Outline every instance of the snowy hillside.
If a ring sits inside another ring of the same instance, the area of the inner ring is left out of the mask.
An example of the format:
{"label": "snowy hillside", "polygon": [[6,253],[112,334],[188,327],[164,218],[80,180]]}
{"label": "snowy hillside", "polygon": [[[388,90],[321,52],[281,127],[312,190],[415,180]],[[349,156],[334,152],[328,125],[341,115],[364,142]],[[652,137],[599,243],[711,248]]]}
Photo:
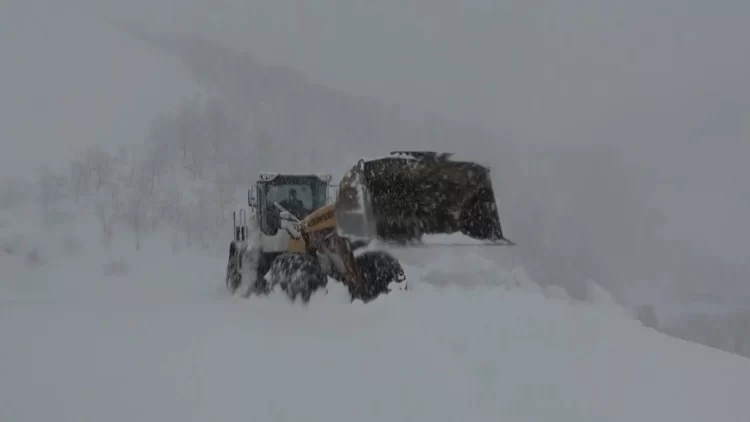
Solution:
{"label": "snowy hillside", "polygon": [[[431,116],[327,87],[307,74],[265,63],[251,47],[255,43],[221,44],[197,28],[172,31],[159,25],[123,28],[102,17],[127,16],[128,4],[87,8],[40,2],[15,1],[3,10],[0,49],[14,58],[3,67],[0,136],[6,149],[0,159],[0,178],[21,175],[35,180],[42,166],[79,181],[92,145],[97,145],[114,160],[135,162],[138,168],[122,167],[116,183],[95,184],[98,190],[91,214],[119,220],[120,226],[138,225],[140,216],[151,221],[142,231],[151,231],[154,215],[170,222],[192,242],[222,243],[232,197],[240,198],[258,169],[328,171],[340,176],[361,155],[376,155],[392,149],[431,149],[463,153],[492,165],[501,216],[508,236],[519,241],[513,255],[541,285],[563,285],[573,297],[584,298],[589,278],[613,291],[620,301],[635,305],[670,300],[741,304],[748,303],[746,234],[740,222],[747,196],[731,180],[743,180],[743,147],[718,146],[708,134],[702,148],[686,148],[680,141],[668,145],[646,137],[635,143],[604,142],[596,147],[577,141],[531,143],[514,135],[513,127],[499,135]],[[224,14],[229,6],[203,5],[202,18]],[[171,16],[197,9],[160,5]],[[6,207],[7,187],[0,185],[0,207]],[[215,94],[209,101],[194,100],[193,93]],[[75,195],[91,186],[79,185],[65,194]],[[157,5],[139,10],[144,14],[152,14]],[[205,105],[210,109],[202,114],[194,110]],[[220,233],[210,242],[205,238]]]}
{"label": "snowy hillside", "polygon": [[[743,269],[713,279],[721,260],[678,249],[655,197],[653,170],[635,154],[623,161],[623,148],[520,145],[440,118],[407,116],[402,110],[324,87],[289,69],[262,65],[252,56],[200,38],[121,28],[55,3],[14,2],[1,16],[0,46],[13,53],[0,87],[10,94],[0,113],[0,135],[6,147],[0,171],[0,420],[110,421],[261,420],[444,420],[665,421],[746,420],[749,414],[750,360],[661,334],[637,322],[601,285],[625,298],[634,291],[649,299],[668,295],[693,297],[707,289],[720,300],[748,298]],[[332,172],[337,179],[361,155],[380,154],[393,148],[434,149],[463,153],[492,165],[503,226],[519,246],[513,249],[400,251],[411,287],[407,292],[385,296],[367,305],[348,303],[345,290],[332,281],[327,294],[317,294],[308,306],[292,305],[282,296],[245,300],[229,297],[223,286],[233,210],[245,203],[247,189],[260,170]],[[726,338],[746,340],[746,318],[716,324],[731,328]],[[748,351],[732,340],[717,345],[739,353]],[[4,180],[21,169],[26,180]],[[699,331],[718,332],[710,323]],[[644,167],[634,173],[633,161]]]}
{"label": "snowy hillside", "polygon": [[[79,219],[45,233],[33,225],[39,217],[22,209],[3,213],[0,291],[0,419],[11,421],[149,420],[170,421],[258,420],[383,421],[634,421],[741,421],[750,413],[746,393],[750,387],[750,360],[665,336],[645,327],[610,303],[587,304],[568,300],[557,290],[543,290],[530,281],[521,268],[502,268],[469,253],[451,253],[450,267],[410,261],[406,268],[411,290],[382,297],[367,305],[348,303],[345,289],[333,283],[326,294],[318,293],[307,307],[290,304],[282,295],[246,300],[230,298],[223,289],[224,254],[196,247],[175,249],[172,237],[159,231],[137,253],[129,241],[114,242],[108,250],[98,246],[99,228],[93,219]],[[465,274],[445,286],[447,269]],[[433,262],[445,262],[446,252],[434,251]]]}

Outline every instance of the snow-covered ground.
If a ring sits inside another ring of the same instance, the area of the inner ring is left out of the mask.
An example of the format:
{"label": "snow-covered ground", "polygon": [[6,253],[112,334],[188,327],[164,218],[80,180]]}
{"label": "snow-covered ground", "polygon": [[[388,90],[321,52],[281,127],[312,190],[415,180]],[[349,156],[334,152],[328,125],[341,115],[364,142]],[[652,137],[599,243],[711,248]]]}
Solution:
{"label": "snow-covered ground", "polygon": [[171,237],[154,235],[135,253],[132,242],[122,240],[107,251],[97,245],[96,226],[70,223],[46,233],[21,219],[32,216],[5,214],[0,222],[0,385],[0,421],[206,421],[229,420],[295,421],[660,421],[744,421],[750,416],[750,360],[663,335],[642,325],[608,302],[587,304],[569,301],[558,292],[538,289],[520,268],[503,268],[467,251],[435,250],[432,262],[409,261],[406,269],[411,282],[409,291],[383,297],[367,305],[348,303],[345,290],[335,284],[305,307],[291,304],[281,295],[247,300],[229,297],[223,287],[225,258],[218,250],[174,249]]}

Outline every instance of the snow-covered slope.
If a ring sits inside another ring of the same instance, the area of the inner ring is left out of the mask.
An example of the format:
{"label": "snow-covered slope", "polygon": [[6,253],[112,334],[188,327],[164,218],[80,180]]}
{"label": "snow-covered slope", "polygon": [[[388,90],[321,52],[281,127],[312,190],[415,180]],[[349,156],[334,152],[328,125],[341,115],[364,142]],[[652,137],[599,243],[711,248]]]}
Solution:
{"label": "snow-covered slope", "polygon": [[[187,421],[245,420],[292,421],[628,421],[742,421],[750,415],[750,360],[669,337],[646,328],[612,305],[578,303],[537,288],[520,268],[495,267],[475,256],[434,251],[433,262],[450,262],[449,266],[411,260],[406,269],[412,282],[410,291],[383,297],[367,305],[347,303],[345,291],[335,284],[305,307],[290,304],[282,295],[244,300],[228,297],[223,288],[224,255],[214,250],[175,249],[169,236],[151,238],[137,254],[125,240],[105,251],[95,241],[98,228],[82,220],[45,232],[30,225],[37,219],[30,212],[5,213],[0,228],[2,276],[0,286],[0,419],[11,421]],[[432,283],[441,271],[455,277],[464,270],[465,285]],[[482,267],[473,273],[469,264]]]}

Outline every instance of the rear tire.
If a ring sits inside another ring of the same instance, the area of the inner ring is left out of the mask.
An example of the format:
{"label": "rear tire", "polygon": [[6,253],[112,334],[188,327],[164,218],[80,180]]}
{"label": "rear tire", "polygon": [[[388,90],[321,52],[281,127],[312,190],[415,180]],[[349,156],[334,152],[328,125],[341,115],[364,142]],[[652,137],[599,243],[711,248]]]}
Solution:
{"label": "rear tire", "polygon": [[283,290],[293,303],[299,296],[303,303],[307,303],[314,292],[327,286],[327,277],[324,273],[316,257],[302,253],[285,252],[276,257],[271,264],[269,269],[265,276],[269,292],[274,290],[277,285]]}

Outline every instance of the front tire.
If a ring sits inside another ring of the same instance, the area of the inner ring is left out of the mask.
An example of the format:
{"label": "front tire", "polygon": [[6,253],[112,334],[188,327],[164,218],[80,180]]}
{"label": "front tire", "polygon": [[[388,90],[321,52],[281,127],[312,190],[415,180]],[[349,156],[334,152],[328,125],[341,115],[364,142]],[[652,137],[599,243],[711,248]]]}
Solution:
{"label": "front tire", "polygon": [[308,303],[311,297],[314,292],[327,286],[327,277],[324,273],[316,257],[302,253],[285,252],[276,257],[271,264],[269,269],[265,276],[269,291],[273,291],[277,285],[283,290],[293,303],[299,296],[303,303]]}
{"label": "front tire", "polygon": [[372,300],[382,294],[390,292],[389,285],[392,283],[403,283],[406,277],[400,262],[394,257],[387,253],[379,251],[366,252],[356,257],[356,261],[363,273],[365,280],[365,284],[364,291],[357,295],[354,299],[359,299],[365,302]]}

